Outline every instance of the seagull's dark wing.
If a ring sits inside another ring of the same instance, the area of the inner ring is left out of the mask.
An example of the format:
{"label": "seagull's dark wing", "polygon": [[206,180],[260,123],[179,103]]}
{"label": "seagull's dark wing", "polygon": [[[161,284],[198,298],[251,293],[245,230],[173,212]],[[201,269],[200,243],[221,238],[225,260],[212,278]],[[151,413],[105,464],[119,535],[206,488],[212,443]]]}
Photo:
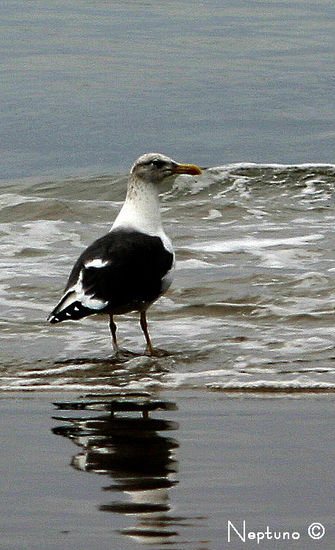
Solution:
{"label": "seagull's dark wing", "polygon": [[97,240],[84,251],[75,264],[69,278],[64,295],[49,317],[50,323],[55,323],[70,319],[79,319],[91,314],[101,312],[122,313],[143,308],[157,299],[163,290],[163,280],[173,265],[173,255],[170,251],[166,250],[160,237],[148,235],[138,231],[122,229],[114,230]]}

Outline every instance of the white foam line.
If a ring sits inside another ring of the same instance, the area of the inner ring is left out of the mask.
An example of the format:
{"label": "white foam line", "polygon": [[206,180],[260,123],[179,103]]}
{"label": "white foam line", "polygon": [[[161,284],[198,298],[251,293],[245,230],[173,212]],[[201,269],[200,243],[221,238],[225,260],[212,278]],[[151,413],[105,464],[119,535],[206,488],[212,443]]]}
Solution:
{"label": "white foam line", "polygon": [[[234,380],[224,383],[217,382],[201,384],[191,382],[193,389],[202,389],[228,391],[243,391],[247,393],[255,391],[284,392],[305,392],[322,391],[326,393],[335,391],[335,383],[306,381],[302,382],[297,379],[289,381],[272,381],[262,380],[245,382]],[[114,389],[120,390],[120,386],[111,384],[95,384],[89,383],[85,384],[73,383],[68,383],[66,378],[63,383],[33,384],[29,381],[26,385],[20,384],[14,382],[0,389],[5,392],[14,391],[71,391],[110,391]],[[156,381],[152,379],[144,379],[139,382],[133,381],[121,388],[131,390],[147,389],[152,386],[158,387],[162,390],[167,389],[183,388],[182,380],[176,381],[173,385],[172,374],[167,381]],[[191,378],[191,373],[190,376],[184,378]],[[210,370],[207,374],[210,374]]]}
{"label": "white foam line", "polygon": [[233,163],[222,165],[215,166],[208,168],[209,172],[212,169],[218,170],[219,169],[225,170],[238,169],[251,169],[253,168],[268,169],[266,168],[278,170],[299,169],[306,170],[312,169],[325,168],[335,170],[335,165],[333,164],[319,163],[315,164],[311,163],[291,164],[269,163],[262,163],[243,162],[239,163]]}
{"label": "white foam line", "polygon": [[[232,375],[236,375],[236,370],[232,369],[220,369],[218,370],[211,370],[199,372],[180,373],[168,374],[164,377],[164,381],[173,382],[175,381],[179,383],[183,382],[184,380],[188,380],[194,378],[200,379],[206,377],[220,377]],[[246,374],[244,373],[240,375],[243,376]]]}
{"label": "white foam line", "polygon": [[282,245],[287,245],[302,246],[309,242],[323,239],[325,235],[317,234],[309,235],[298,237],[293,237],[278,239],[259,239],[248,237],[244,239],[226,240],[218,242],[204,242],[191,245],[184,247],[189,250],[203,250],[211,252],[229,252],[242,250],[266,248]]}
{"label": "white foam line", "polygon": [[312,391],[316,389],[331,390],[335,390],[335,384],[326,382],[315,382],[311,380],[301,381],[298,379],[288,381],[274,381],[262,380],[246,382],[233,381],[222,383],[206,384],[206,386],[211,388],[216,387],[223,390],[226,389],[244,389],[255,390],[259,389],[285,390],[308,390]]}
{"label": "white foam line", "polygon": [[60,367],[56,367],[43,370],[24,371],[20,373],[18,373],[17,377],[29,377],[35,375],[43,377],[52,374],[60,374],[75,370],[83,371],[87,370],[92,369],[92,364],[88,360],[88,364],[80,365],[73,364]]}
{"label": "white foam line", "polygon": [[109,384],[102,385],[88,384],[87,385],[81,384],[70,384],[66,383],[62,384],[50,384],[32,385],[23,386],[21,385],[14,385],[16,384],[1,387],[1,391],[55,391],[59,390],[74,391],[109,391],[113,389],[120,389],[120,386]]}

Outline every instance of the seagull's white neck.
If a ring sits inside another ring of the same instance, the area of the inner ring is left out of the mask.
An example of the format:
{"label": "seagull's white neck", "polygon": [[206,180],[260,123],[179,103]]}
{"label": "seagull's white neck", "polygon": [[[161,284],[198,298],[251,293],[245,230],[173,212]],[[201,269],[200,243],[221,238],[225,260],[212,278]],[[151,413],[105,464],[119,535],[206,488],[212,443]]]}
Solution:
{"label": "seagull's white neck", "polygon": [[130,175],[127,192],[126,199],[121,210],[118,215],[111,229],[122,228],[128,228],[147,233],[147,234],[160,236],[164,234],[162,226],[158,193],[156,186],[149,182],[145,182],[133,175]]}

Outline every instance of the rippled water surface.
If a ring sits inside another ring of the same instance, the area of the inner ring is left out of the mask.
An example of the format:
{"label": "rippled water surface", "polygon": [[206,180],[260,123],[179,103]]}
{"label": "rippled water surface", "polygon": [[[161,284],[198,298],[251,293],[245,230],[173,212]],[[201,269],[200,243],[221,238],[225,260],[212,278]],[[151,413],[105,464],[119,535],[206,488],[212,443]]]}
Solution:
{"label": "rippled water surface", "polygon": [[[333,320],[334,273],[334,168],[333,163],[335,108],[333,89],[334,29],[334,7],[329,0],[284,2],[195,2],[191,0],[164,2],[61,1],[39,0],[31,3],[7,2],[2,12],[1,87],[1,202],[0,207],[1,269],[0,289],[1,387],[5,390],[37,389],[202,388],[251,391],[326,391],[333,390],[334,337]],[[173,189],[162,189],[162,208],[166,230],[173,240],[177,255],[176,279],[168,294],[153,306],[148,317],[154,343],[169,354],[156,360],[144,355],[144,340],[135,314],[118,318],[120,344],[131,353],[121,361],[113,360],[106,321],[97,318],[51,327],[45,319],[60,295],[75,259],[92,240],[107,232],[124,199],[127,169],[140,153],[157,149],[181,161],[210,166],[200,178],[180,178]],[[245,164],[249,162],[309,163],[302,165]]]}
{"label": "rippled water surface", "polygon": [[118,317],[120,346],[134,353],[120,361],[113,358],[106,318],[99,317],[52,326],[46,323],[46,317],[58,299],[73,263],[84,247],[108,230],[124,199],[127,177],[118,175],[36,183],[29,180],[8,184],[2,190],[0,225],[2,250],[1,309],[1,386],[3,390],[36,389],[106,389],[117,388],[142,389],[203,388],[232,391],[334,391],[335,342],[334,315],[335,269],[334,238],[335,217],[334,196],[335,165],[273,165],[235,164],[209,168],[196,178],[180,177],[172,189],[162,188],[162,212],[166,229],[176,248],[177,267],[174,285],[149,311],[150,330],[154,344],[168,352],[166,357],[152,358],[145,355],[144,340],[135,314]]}

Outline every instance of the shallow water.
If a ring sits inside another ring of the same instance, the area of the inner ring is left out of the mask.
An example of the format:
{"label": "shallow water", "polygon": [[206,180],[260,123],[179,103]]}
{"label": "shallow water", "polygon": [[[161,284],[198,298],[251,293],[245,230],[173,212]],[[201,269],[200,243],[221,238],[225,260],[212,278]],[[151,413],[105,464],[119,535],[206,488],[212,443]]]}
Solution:
{"label": "shallow water", "polygon": [[3,390],[62,389],[67,390],[125,388],[136,390],[183,388],[253,391],[334,391],[335,331],[333,324],[333,300],[335,289],[334,229],[335,225],[334,193],[335,165],[269,165],[235,164],[206,169],[198,178],[179,177],[172,189],[162,189],[162,210],[165,228],[176,248],[177,266],[175,280],[169,292],[149,310],[149,323],[154,344],[168,352],[167,357],[153,358],[145,356],[144,340],[135,314],[117,317],[120,345],[135,354],[121,361],[113,359],[107,323],[103,318],[94,317],[78,322],[69,322],[53,327],[44,320],[59,297],[73,263],[85,246],[108,230],[124,199],[126,178],[117,176],[38,183],[22,182],[4,187],[0,215],[2,248],[1,321],[1,386]]}
{"label": "shallow water", "polygon": [[[221,3],[213,0],[203,5],[192,0],[167,2],[57,2],[41,0],[23,6],[20,2],[7,3],[2,13],[2,83],[0,94],[2,108],[0,237],[2,247],[0,292],[1,386],[4,390],[64,388],[204,388],[249,391],[333,391],[334,333],[333,326],[334,262],[333,246],[334,208],[333,191],[335,166],[312,163],[333,162],[335,110],[332,61],[335,50],[332,2],[247,2]],[[134,315],[119,318],[119,333],[122,346],[136,354],[123,362],[111,360],[110,339],[104,321],[91,318],[79,323],[50,327],[44,320],[59,297],[73,262],[86,245],[108,230],[124,199],[127,166],[140,154],[157,148],[181,161],[213,166],[195,180],[180,177],[173,190],[163,189],[162,205],[166,231],[172,237],[177,253],[177,268],[174,286],[150,311],[150,328],[155,345],[168,351],[169,356],[158,359],[143,357],[144,342]],[[304,165],[226,164],[233,161],[309,163]]]}

